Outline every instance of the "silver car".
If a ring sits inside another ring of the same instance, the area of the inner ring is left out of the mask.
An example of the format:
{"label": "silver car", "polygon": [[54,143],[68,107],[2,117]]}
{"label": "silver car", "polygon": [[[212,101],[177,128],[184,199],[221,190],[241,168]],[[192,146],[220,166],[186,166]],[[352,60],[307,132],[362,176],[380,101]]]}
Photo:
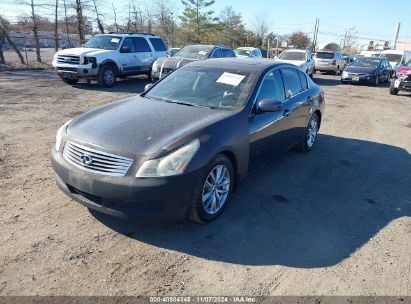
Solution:
{"label": "silver car", "polygon": [[346,62],[340,52],[319,51],[315,54],[314,58],[315,66],[315,70],[318,71],[329,72],[333,72],[337,75],[341,73],[344,69],[346,65]]}

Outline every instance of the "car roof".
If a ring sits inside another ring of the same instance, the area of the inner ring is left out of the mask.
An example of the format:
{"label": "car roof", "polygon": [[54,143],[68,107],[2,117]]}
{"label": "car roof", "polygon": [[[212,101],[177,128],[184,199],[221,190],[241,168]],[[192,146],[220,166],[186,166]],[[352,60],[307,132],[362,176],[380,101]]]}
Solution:
{"label": "car roof", "polygon": [[282,63],[268,59],[263,59],[241,58],[236,58],[226,57],[228,58],[223,58],[203,60],[195,61],[191,63],[187,64],[187,66],[195,66],[208,67],[225,68],[231,70],[237,69],[242,70],[248,72],[255,72],[259,73],[263,71],[268,68],[280,67],[280,66],[298,68],[294,65],[286,63]]}
{"label": "car roof", "polygon": [[396,54],[401,55],[405,53],[407,51],[399,50],[385,50],[380,54]]}
{"label": "car roof", "polygon": [[104,36],[102,35],[109,36],[116,36],[121,37],[132,36],[130,37],[136,36],[140,37],[157,38],[162,38],[158,36],[153,34],[147,33],[123,33],[109,32],[111,33],[102,34],[98,34],[94,36]]}
{"label": "car roof", "polygon": [[297,49],[288,49],[283,52],[285,52],[289,51],[298,52],[305,53],[306,51],[307,50]]}
{"label": "car roof", "polygon": [[252,47],[239,47],[236,49],[249,50],[253,50],[258,48]]}
{"label": "car roof", "polygon": [[359,58],[370,59],[379,60],[386,59],[384,57],[374,56],[370,56],[366,57],[361,57]]}

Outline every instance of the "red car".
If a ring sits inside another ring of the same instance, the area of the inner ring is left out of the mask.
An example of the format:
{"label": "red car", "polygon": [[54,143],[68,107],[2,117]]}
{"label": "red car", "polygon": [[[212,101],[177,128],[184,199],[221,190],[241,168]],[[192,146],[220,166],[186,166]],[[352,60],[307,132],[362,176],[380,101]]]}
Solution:
{"label": "red car", "polygon": [[394,77],[391,81],[390,90],[390,94],[392,95],[396,95],[402,90],[411,91],[411,60],[407,62],[407,63],[396,70]]}

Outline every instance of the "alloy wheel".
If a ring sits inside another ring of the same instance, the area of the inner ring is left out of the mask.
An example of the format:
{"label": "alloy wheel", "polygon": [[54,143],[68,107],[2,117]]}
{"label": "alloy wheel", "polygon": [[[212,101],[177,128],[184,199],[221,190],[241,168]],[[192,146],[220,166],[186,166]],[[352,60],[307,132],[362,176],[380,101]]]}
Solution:
{"label": "alloy wheel", "polygon": [[227,200],[230,189],[231,180],[230,175],[228,168],[224,165],[220,164],[213,168],[208,175],[206,179],[203,187],[202,198],[202,204],[204,211],[211,215],[215,214],[221,210],[224,206]]}
{"label": "alloy wheel", "polygon": [[106,84],[107,85],[109,86],[113,84],[114,82],[114,72],[111,70],[109,69],[104,72],[104,80]]}
{"label": "alloy wheel", "polygon": [[310,148],[314,145],[318,130],[318,119],[317,115],[314,115],[310,121],[308,128],[307,141],[307,146]]}

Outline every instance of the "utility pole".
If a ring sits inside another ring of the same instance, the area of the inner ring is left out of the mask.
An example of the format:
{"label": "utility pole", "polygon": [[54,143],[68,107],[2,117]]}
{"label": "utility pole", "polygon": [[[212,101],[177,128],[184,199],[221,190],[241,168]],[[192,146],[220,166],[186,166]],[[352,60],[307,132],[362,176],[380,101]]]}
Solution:
{"label": "utility pole", "polygon": [[398,23],[396,29],[394,37],[394,49],[395,51],[397,47],[399,34],[401,23]]}
{"label": "utility pole", "polygon": [[116,28],[116,32],[119,32],[119,30],[117,22],[117,17],[115,8],[113,2],[112,5],[114,16],[114,23]]}
{"label": "utility pole", "polygon": [[318,36],[319,24],[319,18],[316,18],[316,21],[314,31],[313,43],[313,47],[312,51],[315,52],[316,48],[317,40]]}
{"label": "utility pole", "polygon": [[270,39],[268,36],[267,43],[267,58],[270,58]]}
{"label": "utility pole", "polygon": [[344,50],[346,46],[346,42],[348,31],[346,31],[345,34],[344,39],[343,48]]}

